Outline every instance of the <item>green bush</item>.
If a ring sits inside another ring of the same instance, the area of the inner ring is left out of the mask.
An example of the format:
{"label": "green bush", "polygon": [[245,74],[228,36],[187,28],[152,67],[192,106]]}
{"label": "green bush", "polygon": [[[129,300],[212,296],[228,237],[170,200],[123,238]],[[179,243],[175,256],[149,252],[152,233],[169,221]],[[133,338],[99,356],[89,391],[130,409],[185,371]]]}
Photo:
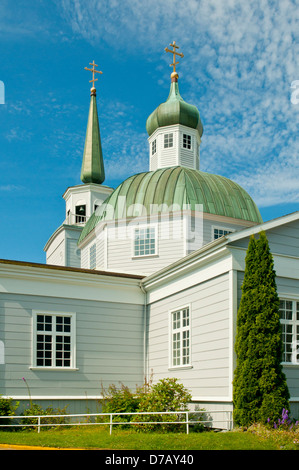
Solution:
{"label": "green bush", "polygon": [[[134,422],[138,423],[135,427],[136,430],[154,431],[167,431],[165,432],[185,430],[185,424],[163,425],[164,424],[138,424],[146,421],[168,422],[179,421],[185,423],[185,414],[168,414],[170,415],[151,414],[151,412],[165,412],[188,411],[188,404],[191,400],[191,395],[187,389],[174,378],[162,379],[154,385],[150,382],[145,382],[142,387],[137,387],[135,393],[131,392],[128,387],[121,385],[119,389],[114,385],[109,386],[107,393],[103,392],[104,398],[102,407],[103,413],[126,413],[149,412],[144,415],[125,415],[127,416],[115,415],[112,422]],[[129,425],[131,429],[133,425]],[[107,417],[106,422],[109,422]]]}
{"label": "green bush", "polygon": [[[115,384],[111,384],[106,392],[103,390],[104,399],[102,403],[102,413],[133,413],[137,411],[139,405],[140,397],[137,395],[132,393],[128,387],[122,384],[118,389]],[[128,415],[124,416],[118,415],[113,416],[113,422],[126,422],[134,420],[134,415]],[[108,417],[105,419],[103,416],[101,419],[102,422],[108,421]]]}
{"label": "green bush", "polygon": [[[175,378],[166,378],[151,386],[147,392],[141,394],[138,411],[141,412],[157,412],[188,411],[188,404],[191,400],[191,395],[187,389]],[[136,421],[176,422],[179,421],[185,422],[186,416],[187,415],[174,413],[174,414],[161,415],[153,414],[136,416]],[[185,425],[176,424],[170,425],[171,424],[164,425],[160,424],[156,425],[139,425],[148,431],[155,431],[170,432],[185,430]]]}
{"label": "green bush", "polygon": [[[0,395],[0,416],[14,416],[15,412],[19,405],[19,401],[14,403],[12,398],[2,398]],[[2,425],[11,424],[12,421],[8,418],[8,419],[1,418],[0,420],[0,424]]]}
{"label": "green bush", "polygon": [[[56,415],[66,415],[66,410],[68,405],[61,409],[60,408],[54,409],[51,407],[44,409],[38,404],[31,403],[31,406],[25,410],[22,415],[25,417],[21,420],[21,424],[25,425],[33,425],[24,427],[24,429],[36,429],[38,422],[38,418],[33,417],[41,415],[43,416]],[[47,424],[51,425],[64,424],[68,422],[67,418],[63,416],[59,416],[55,417],[51,416],[53,417],[45,418],[44,417],[40,420],[42,425]]]}

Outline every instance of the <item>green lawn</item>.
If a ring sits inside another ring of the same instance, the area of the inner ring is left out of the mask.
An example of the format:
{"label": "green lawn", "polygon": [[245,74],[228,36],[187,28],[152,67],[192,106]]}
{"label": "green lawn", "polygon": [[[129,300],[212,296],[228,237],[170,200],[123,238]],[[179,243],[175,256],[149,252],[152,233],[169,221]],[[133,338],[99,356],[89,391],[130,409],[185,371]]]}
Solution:
{"label": "green lawn", "polygon": [[296,435],[292,434],[272,432],[267,434],[263,434],[248,432],[208,432],[184,434],[172,433],[165,434],[159,433],[140,433],[118,429],[114,429],[111,436],[108,430],[98,426],[78,426],[70,428],[58,428],[50,430],[43,430],[39,433],[35,431],[20,431],[14,432],[0,431],[0,444],[21,445],[45,447],[66,448],[124,450],[262,450],[299,449],[299,444],[294,441]]}

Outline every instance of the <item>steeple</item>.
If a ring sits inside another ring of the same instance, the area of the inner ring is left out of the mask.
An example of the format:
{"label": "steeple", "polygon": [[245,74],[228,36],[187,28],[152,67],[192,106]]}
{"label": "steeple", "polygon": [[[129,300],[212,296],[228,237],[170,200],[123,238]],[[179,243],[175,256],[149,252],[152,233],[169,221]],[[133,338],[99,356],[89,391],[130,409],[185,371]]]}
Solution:
{"label": "steeple", "polygon": [[101,74],[103,73],[94,68],[98,66],[94,62],[89,64],[93,66],[92,70],[86,67],[84,69],[92,72],[93,76],[92,80],[89,81],[93,83],[90,91],[91,93],[89,113],[86,134],[81,173],[81,181],[84,183],[91,183],[102,184],[105,179],[105,174],[99,126],[96,98],[96,89],[94,86],[94,82],[99,79],[93,77],[96,72]]}
{"label": "steeple", "polygon": [[149,136],[150,170],[155,171],[156,169],[174,166],[183,166],[195,169],[199,169],[199,149],[203,132],[203,128],[198,109],[194,106],[184,101],[179,92],[178,75],[176,68],[177,63],[176,57],[185,57],[182,53],[177,52],[178,47],[174,41],[170,46],[174,49],[165,48],[165,51],[173,54],[173,61],[170,65],[173,69],[171,76],[171,82],[169,95],[166,102],[162,103],[151,113],[146,122],[146,129]]}

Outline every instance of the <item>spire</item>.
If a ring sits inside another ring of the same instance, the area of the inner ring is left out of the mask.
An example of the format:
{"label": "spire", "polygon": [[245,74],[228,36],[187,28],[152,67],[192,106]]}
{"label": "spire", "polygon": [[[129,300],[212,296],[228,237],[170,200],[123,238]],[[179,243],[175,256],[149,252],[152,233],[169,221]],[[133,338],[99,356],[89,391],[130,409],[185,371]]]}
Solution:
{"label": "spire", "polygon": [[103,74],[94,68],[98,66],[94,62],[89,64],[93,66],[92,70],[86,67],[84,69],[92,72],[92,83],[90,105],[86,134],[81,173],[81,179],[83,183],[91,183],[102,184],[105,179],[105,175],[103,158],[99,126],[96,98],[96,89],[94,86],[94,82],[99,80],[94,78],[94,74],[97,73]]}

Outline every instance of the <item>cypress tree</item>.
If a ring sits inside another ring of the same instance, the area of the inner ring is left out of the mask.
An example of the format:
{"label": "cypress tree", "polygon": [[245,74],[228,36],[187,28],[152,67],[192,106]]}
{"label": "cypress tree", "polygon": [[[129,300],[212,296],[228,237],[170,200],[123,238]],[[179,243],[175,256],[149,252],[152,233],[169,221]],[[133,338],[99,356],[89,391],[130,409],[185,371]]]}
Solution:
{"label": "cypress tree", "polygon": [[261,232],[258,241],[251,235],[246,255],[244,281],[242,287],[242,295],[237,317],[237,331],[235,347],[237,359],[233,385],[234,417],[235,424],[247,426],[255,422],[265,423],[267,419],[276,420],[280,417],[283,408],[289,409],[289,393],[281,363],[283,346],[282,342],[279,309],[279,301],[276,284],[273,258],[270,251],[268,241],[265,233]]}

